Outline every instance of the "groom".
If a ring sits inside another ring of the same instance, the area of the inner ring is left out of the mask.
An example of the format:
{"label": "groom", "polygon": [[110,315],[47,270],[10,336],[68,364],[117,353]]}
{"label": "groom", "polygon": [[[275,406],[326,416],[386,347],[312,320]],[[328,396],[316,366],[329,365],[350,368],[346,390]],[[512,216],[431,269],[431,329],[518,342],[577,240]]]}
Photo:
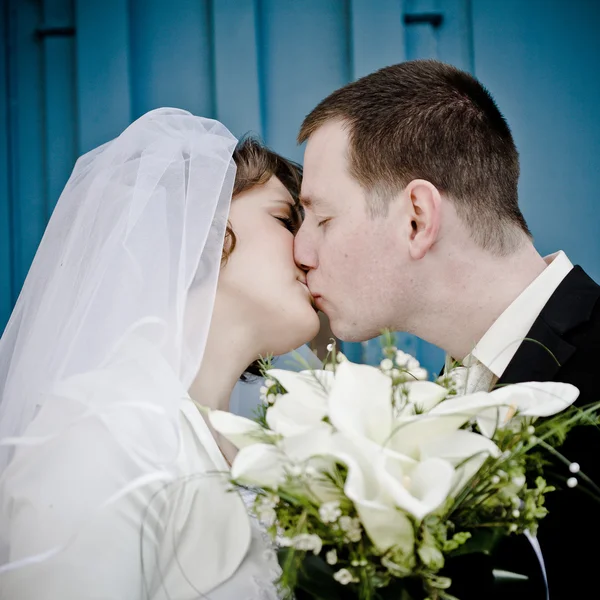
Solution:
{"label": "groom", "polygon": [[[600,356],[600,287],[561,251],[546,257],[539,256],[518,204],[519,157],[508,125],[487,90],[471,75],[436,61],[411,61],[388,67],[341,88],[322,101],[303,121],[298,142],[306,142],[302,191],[305,219],[296,239],[295,260],[308,271],[308,284],[319,308],[328,315],[333,333],[344,341],[362,341],[377,336],[384,328],[413,333],[477,369],[479,389],[526,381],[563,381],[580,388],[579,407],[600,400],[596,378]],[[558,490],[548,495],[549,515],[540,523],[539,538],[552,600],[576,593],[597,591],[598,545],[600,538],[600,508],[580,486],[570,490],[563,482],[573,475],[565,465],[557,464],[554,468]],[[529,575],[529,582],[514,588],[494,586],[495,591],[471,590],[470,598],[506,597],[536,600],[546,597],[543,571],[534,545],[523,537],[506,538],[494,557],[494,568]],[[591,426],[575,429],[560,451],[581,466],[581,471],[600,484],[600,432]]]}

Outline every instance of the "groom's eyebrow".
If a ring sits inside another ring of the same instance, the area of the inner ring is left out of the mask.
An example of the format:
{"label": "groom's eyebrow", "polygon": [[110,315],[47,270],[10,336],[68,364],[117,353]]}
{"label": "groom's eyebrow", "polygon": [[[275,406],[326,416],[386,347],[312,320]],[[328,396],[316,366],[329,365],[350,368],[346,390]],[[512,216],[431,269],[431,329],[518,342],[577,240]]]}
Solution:
{"label": "groom's eyebrow", "polygon": [[318,203],[318,199],[311,197],[307,195],[301,195],[299,199],[301,206],[306,209],[308,208],[309,209],[314,207],[314,205]]}

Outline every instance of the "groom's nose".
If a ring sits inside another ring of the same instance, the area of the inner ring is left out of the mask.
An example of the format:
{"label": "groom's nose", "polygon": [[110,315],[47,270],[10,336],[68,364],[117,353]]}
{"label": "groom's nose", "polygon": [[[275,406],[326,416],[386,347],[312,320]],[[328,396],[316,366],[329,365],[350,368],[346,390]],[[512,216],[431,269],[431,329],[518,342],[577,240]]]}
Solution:
{"label": "groom's nose", "polygon": [[305,271],[315,269],[318,265],[317,254],[315,244],[312,242],[310,234],[305,224],[303,224],[297,233],[294,240],[294,256],[296,264]]}

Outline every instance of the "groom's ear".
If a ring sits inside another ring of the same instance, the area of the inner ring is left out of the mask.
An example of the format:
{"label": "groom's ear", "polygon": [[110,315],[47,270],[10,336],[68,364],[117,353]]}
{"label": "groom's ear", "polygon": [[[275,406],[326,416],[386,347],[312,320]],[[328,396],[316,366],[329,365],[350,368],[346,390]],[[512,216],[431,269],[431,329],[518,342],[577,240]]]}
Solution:
{"label": "groom's ear", "polygon": [[411,222],[411,227],[409,243],[409,253],[414,260],[422,259],[437,240],[440,226],[441,212],[441,196],[439,191],[431,182],[420,179],[414,179],[405,187],[405,195],[408,202],[409,215]]}

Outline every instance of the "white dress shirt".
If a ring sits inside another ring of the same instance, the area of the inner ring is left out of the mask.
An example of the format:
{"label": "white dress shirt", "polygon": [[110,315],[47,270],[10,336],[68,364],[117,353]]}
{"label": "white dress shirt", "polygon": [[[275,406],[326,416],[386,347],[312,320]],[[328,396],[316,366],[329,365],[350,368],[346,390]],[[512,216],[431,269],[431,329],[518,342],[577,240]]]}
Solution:
{"label": "white dress shirt", "polygon": [[508,307],[492,325],[477,344],[469,356],[465,359],[464,363],[467,367],[477,361],[486,367],[493,375],[490,379],[492,386],[502,376],[539,315],[550,298],[574,266],[562,250],[545,258],[547,266],[541,273]]}

